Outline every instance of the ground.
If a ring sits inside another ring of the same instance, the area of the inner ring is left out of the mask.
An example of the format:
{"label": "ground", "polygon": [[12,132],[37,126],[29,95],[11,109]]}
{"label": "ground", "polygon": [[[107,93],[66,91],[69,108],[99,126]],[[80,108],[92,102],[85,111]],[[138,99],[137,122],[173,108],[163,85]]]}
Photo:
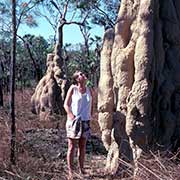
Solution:
{"label": "ground", "polygon": [[[9,98],[8,94],[5,94],[4,99],[4,107],[0,109],[0,180],[67,180],[67,167],[66,160],[67,142],[65,128],[66,117],[60,116],[46,116],[46,113],[40,117],[37,115],[31,113],[30,99],[33,93],[33,89],[27,89],[25,90],[17,90],[15,97],[16,101],[15,105],[16,109],[16,165],[12,165],[10,161],[10,151],[11,129],[11,122],[9,114]],[[95,111],[91,122],[92,132],[92,138],[88,141],[85,165],[86,175],[83,176],[79,175],[78,168],[77,159],[75,159],[75,180],[117,180],[121,179],[128,180],[132,179],[131,177],[123,178],[122,177],[123,172],[127,175],[132,167],[132,164],[129,164],[120,159],[120,168],[117,174],[112,176],[107,174],[104,169],[106,161],[106,152],[100,138],[101,134],[97,119],[97,112]],[[171,180],[169,179],[177,180],[180,178],[179,151],[173,154],[165,152],[151,152],[147,154],[138,162],[139,166],[139,170],[137,175],[136,180]],[[123,166],[129,167],[125,170],[127,171],[121,171]]]}
{"label": "ground", "polygon": [[[9,114],[9,102],[8,94],[5,94],[4,101],[4,107],[0,109],[0,135],[1,139],[0,148],[0,179],[17,180],[21,179],[34,180],[60,180],[67,179],[67,171],[66,158],[67,142],[65,130],[65,123],[66,117],[56,115],[58,116],[47,117],[45,114],[40,117],[32,113],[31,112],[31,108],[30,99],[34,91],[30,89],[24,90],[17,90],[15,97],[16,126],[16,165],[12,165],[10,162],[10,151],[11,129],[11,122]],[[95,112],[91,123],[92,131],[92,137],[89,141],[87,145],[87,154],[86,158],[85,167],[87,174],[82,177],[78,172],[78,168],[75,169],[75,179],[95,179],[99,180],[104,179],[111,179],[112,177],[108,176],[104,171],[106,155],[106,152],[100,139],[100,132],[97,120],[97,113]],[[77,167],[77,161],[75,158],[75,167]],[[116,179],[115,177],[112,179]]]}

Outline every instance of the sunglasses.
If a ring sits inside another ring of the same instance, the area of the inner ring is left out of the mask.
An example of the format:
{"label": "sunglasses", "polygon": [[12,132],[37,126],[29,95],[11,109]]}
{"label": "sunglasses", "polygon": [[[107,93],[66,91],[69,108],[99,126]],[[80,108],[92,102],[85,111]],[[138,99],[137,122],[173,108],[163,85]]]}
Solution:
{"label": "sunglasses", "polygon": [[83,73],[79,73],[79,76],[83,76]]}

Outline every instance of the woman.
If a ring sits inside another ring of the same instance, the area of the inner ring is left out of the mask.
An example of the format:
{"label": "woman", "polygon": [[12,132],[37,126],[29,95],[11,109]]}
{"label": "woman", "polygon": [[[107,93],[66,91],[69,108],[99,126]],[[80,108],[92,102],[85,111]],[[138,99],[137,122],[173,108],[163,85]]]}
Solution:
{"label": "woman", "polygon": [[[74,151],[76,144],[78,144],[78,159],[79,163],[80,173],[84,174],[84,165],[86,146],[87,139],[90,134],[90,127],[89,122],[91,118],[92,112],[92,93],[91,89],[86,86],[87,76],[86,78],[85,74],[80,71],[76,71],[73,76],[73,78],[74,84],[70,86],[69,90],[68,90],[64,104],[65,111],[67,112],[67,117],[66,128],[68,140],[68,141],[67,162],[69,174],[69,178],[72,179],[72,175],[73,175],[72,171]],[[82,128],[79,129],[81,129],[80,136],[72,135],[71,132],[71,128],[72,122],[78,117],[80,117],[81,121]]]}

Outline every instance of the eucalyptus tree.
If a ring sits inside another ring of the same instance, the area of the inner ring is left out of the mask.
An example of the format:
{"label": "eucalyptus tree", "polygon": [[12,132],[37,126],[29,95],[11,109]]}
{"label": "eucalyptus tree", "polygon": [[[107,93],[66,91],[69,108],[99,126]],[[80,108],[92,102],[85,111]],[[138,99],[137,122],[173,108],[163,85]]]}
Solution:
{"label": "eucalyptus tree", "polygon": [[2,85],[3,73],[4,69],[2,61],[0,59],[0,107],[3,106],[4,102],[3,104],[3,90]]}
{"label": "eucalyptus tree", "polygon": [[3,71],[1,73],[2,82],[2,86],[3,90],[9,91],[9,83],[10,67],[10,57],[11,59],[10,54],[10,48],[11,50],[10,40],[6,39],[8,38],[3,38],[1,39],[0,40],[0,60],[1,64],[3,67]]}
{"label": "eucalyptus tree", "polygon": [[36,81],[33,80],[36,80],[37,83],[41,79],[46,69],[46,57],[49,50],[50,45],[49,44],[42,36],[37,36],[28,34],[23,36],[23,41],[18,41],[17,44],[17,79],[18,85],[21,85],[21,88],[30,85]]}
{"label": "eucalyptus tree", "polygon": [[[16,3],[16,24],[17,33],[18,35],[18,30],[20,26],[25,25],[27,25],[31,27],[36,27],[38,26],[37,19],[35,15],[35,8],[40,2],[40,0],[17,0]],[[9,33],[10,36],[12,22],[11,21],[11,17],[12,15],[10,10],[11,8],[11,1],[9,0],[2,0],[0,3],[0,19],[2,23],[0,25],[0,30],[3,34],[2,35],[6,33]]]}
{"label": "eucalyptus tree", "polygon": [[[66,63],[67,65],[67,76],[70,77],[71,77],[75,69],[80,69],[89,75],[89,78],[93,81],[94,81],[91,77],[91,76],[93,77],[97,72],[97,77],[98,79],[99,69],[99,55],[97,55],[96,50],[96,38],[98,39],[98,43],[100,43],[101,39],[100,37],[96,37],[94,38],[90,38],[90,43],[89,55],[88,59],[87,56],[85,54],[84,45],[80,43],[73,45],[75,44],[70,44],[66,45],[66,49],[68,57],[68,59]],[[96,81],[95,85],[97,83]],[[98,49],[100,48],[99,46]],[[94,49],[95,47],[95,51]]]}
{"label": "eucalyptus tree", "polygon": [[86,25],[85,24],[85,22],[89,15],[92,8],[92,4],[97,2],[93,0],[88,1],[88,3],[85,1],[79,0],[81,1],[75,0],[65,0],[61,1],[57,0],[42,0],[40,4],[42,4],[41,5],[37,11],[37,15],[44,17],[51,26],[56,34],[56,45],[58,46],[57,53],[60,57],[62,56],[63,38],[63,29],[65,25],[70,25],[74,24],[82,26]]}
{"label": "eucalyptus tree", "polygon": [[84,39],[84,54],[86,59],[89,59],[90,54],[89,50],[90,42],[89,43],[90,39],[90,33],[91,27],[90,27],[88,22],[86,20],[85,24],[86,22],[85,26],[79,26],[79,27]]}
{"label": "eucalyptus tree", "polygon": [[[36,20],[37,20],[35,16],[35,11],[34,7],[38,5],[40,1],[36,0],[17,0],[16,3],[16,21],[17,37],[23,40],[24,44],[28,47],[29,43],[27,40],[28,39],[22,39],[24,38],[20,36],[20,33],[18,36],[18,30],[20,27],[21,26],[26,25],[30,27],[35,27],[38,25]],[[2,0],[0,3],[0,19],[2,22],[0,25],[1,38],[6,39],[9,41],[12,39],[11,27],[12,23],[10,20],[11,20],[11,15],[12,15],[10,10],[11,5],[11,1],[9,0]],[[36,72],[38,81],[40,78],[38,74],[39,74],[39,69],[35,67],[38,67],[39,66],[36,64],[34,65]],[[29,55],[31,58],[31,53],[29,50]],[[35,61],[34,61],[35,63],[37,62]],[[33,60],[32,58],[31,60]]]}
{"label": "eucalyptus tree", "polygon": [[11,1],[7,2],[8,1],[1,1],[0,4],[0,22],[1,20],[0,27],[0,52],[1,64],[3,64],[4,69],[5,70],[0,72],[1,74],[1,82],[2,80],[1,87],[3,93],[3,85],[7,84],[7,88],[5,89],[9,90],[8,85],[9,87],[9,81],[10,63],[10,46],[11,48],[10,41],[10,37],[12,37],[12,35],[10,32],[12,23],[11,12]]}
{"label": "eucalyptus tree", "polygon": [[16,0],[12,0],[12,9],[11,7],[12,13],[12,33],[11,54],[11,58],[10,75],[10,117],[12,121],[11,130],[11,156],[10,158],[12,163],[15,164],[15,152],[16,138],[16,134],[15,117],[15,74],[16,56],[16,30],[17,32],[16,25]]}

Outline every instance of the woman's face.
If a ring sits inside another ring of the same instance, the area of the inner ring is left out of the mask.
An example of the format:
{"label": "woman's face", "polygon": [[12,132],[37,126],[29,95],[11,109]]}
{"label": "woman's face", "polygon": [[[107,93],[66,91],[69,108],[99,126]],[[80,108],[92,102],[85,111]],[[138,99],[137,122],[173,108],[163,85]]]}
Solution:
{"label": "woman's face", "polygon": [[77,82],[83,82],[87,80],[87,78],[85,74],[81,72],[78,72],[77,75],[77,79],[76,77]]}

